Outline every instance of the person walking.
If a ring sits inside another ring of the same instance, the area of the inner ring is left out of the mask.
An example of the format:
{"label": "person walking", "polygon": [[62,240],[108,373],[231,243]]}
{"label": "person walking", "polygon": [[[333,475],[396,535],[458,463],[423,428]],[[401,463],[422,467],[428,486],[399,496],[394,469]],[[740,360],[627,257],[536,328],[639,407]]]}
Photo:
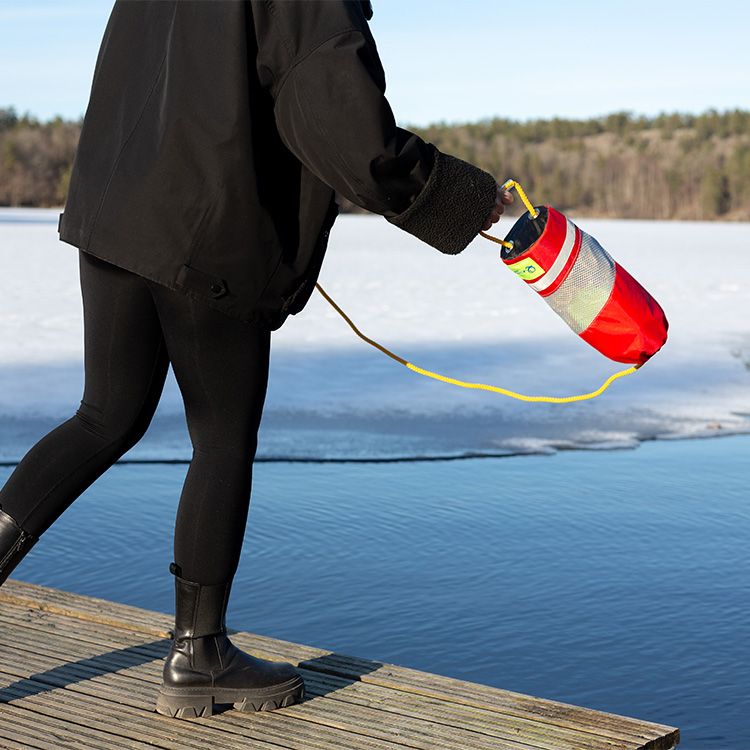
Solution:
{"label": "person walking", "polygon": [[512,198],[489,173],[440,151],[397,124],[385,96],[385,77],[369,27],[371,4],[355,0],[120,0],[115,3],[101,45],[60,228],[60,239],[78,249],[85,330],[85,388],[76,414],[31,448],[0,491],[0,584],[69,505],[143,436],[156,409],[170,363],[183,399],[193,454],[179,503],[174,534],[175,630],[156,704],[159,713],[183,718],[211,715],[214,703],[231,703],[241,711],[278,708],[300,700],[304,681],[291,664],[264,661],[238,650],[226,636],[225,613],[246,527],[257,436],[267,385],[271,333],[304,307],[313,290],[337,211],[336,192],[445,253],[460,253],[478,233],[496,222]]}

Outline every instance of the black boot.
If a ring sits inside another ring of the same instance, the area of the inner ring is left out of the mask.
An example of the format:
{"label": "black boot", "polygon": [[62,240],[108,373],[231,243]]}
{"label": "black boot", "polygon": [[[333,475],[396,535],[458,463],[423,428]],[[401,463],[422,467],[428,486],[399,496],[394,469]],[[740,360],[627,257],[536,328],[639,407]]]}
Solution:
{"label": "black boot", "polygon": [[34,537],[22,530],[11,516],[0,509],[0,586],[5,581],[13,570],[21,561],[39,539]]}
{"label": "black boot", "polygon": [[304,696],[304,682],[291,664],[260,660],[237,649],[226,636],[225,615],[231,584],[203,585],[182,579],[176,574],[176,616],[174,642],[167,657],[156,709],[160,714],[180,718],[190,718],[213,715],[213,703],[233,703],[235,708],[241,711],[270,710],[291,705]]}

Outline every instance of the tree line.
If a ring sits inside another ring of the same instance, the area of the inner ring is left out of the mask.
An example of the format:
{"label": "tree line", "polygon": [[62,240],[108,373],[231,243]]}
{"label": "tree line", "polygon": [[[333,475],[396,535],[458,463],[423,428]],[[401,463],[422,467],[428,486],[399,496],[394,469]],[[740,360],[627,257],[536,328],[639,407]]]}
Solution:
{"label": "tree line", "polygon": [[[623,112],[582,120],[555,118],[544,120],[521,121],[499,118],[464,124],[438,124],[412,130],[444,151],[471,162],[491,172],[498,180],[517,179],[534,203],[551,205],[575,216],[623,218],[708,220],[713,219],[750,220],[750,111],[736,110],[721,112],[712,110],[696,115],[676,113],[645,117]],[[61,206],[65,200],[81,122],[56,119],[43,123],[28,115],[18,116],[13,108],[0,109],[0,206]]]}
{"label": "tree line", "polygon": [[63,206],[66,197],[73,160],[80,132],[81,122],[64,121],[60,117],[48,122],[41,122],[28,115],[18,117],[13,108],[0,109],[0,206],[25,206],[44,207]]}

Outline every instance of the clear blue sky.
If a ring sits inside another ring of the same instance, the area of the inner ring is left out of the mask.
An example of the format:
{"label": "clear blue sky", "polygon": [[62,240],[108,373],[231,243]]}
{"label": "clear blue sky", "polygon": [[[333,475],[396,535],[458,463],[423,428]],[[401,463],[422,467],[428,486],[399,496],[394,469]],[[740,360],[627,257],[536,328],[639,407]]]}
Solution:
{"label": "clear blue sky", "polygon": [[[462,122],[497,116],[521,120],[554,117],[585,118],[622,110],[648,115],[676,111],[697,113],[710,109],[750,108],[750,2],[746,0],[715,0],[701,3],[690,0],[595,0],[543,0],[509,3],[496,0],[374,0],[375,15],[371,23],[387,74],[389,99],[400,123],[422,125],[437,121]],[[99,42],[112,4],[111,0],[0,0],[0,107],[12,106],[46,120],[56,115],[74,119],[84,113]]]}

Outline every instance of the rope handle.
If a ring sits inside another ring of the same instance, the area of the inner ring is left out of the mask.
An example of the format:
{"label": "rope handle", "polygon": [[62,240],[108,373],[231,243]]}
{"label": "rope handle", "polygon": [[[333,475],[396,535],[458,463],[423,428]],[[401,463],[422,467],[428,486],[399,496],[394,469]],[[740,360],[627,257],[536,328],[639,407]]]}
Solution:
{"label": "rope handle", "polygon": [[[501,189],[506,190],[515,189],[528,211],[531,219],[536,219],[540,213],[529,200],[524,190],[517,181],[510,179],[503,184]],[[503,240],[481,231],[479,233],[482,237],[501,245],[511,251],[515,243],[511,241]]]}
{"label": "rope handle", "polygon": [[576,396],[565,397],[527,396],[499,387],[475,383],[470,383],[443,376],[418,367],[412,364],[363,334],[346,314],[324,290],[320,284],[316,282],[316,288],[324,298],[346,322],[358,337],[409,369],[425,376],[460,387],[483,390],[502,394],[523,401],[561,404],[581,401],[591,399],[603,393],[616,379],[635,372],[643,364],[639,364],[614,374],[598,389],[590,393]]}

